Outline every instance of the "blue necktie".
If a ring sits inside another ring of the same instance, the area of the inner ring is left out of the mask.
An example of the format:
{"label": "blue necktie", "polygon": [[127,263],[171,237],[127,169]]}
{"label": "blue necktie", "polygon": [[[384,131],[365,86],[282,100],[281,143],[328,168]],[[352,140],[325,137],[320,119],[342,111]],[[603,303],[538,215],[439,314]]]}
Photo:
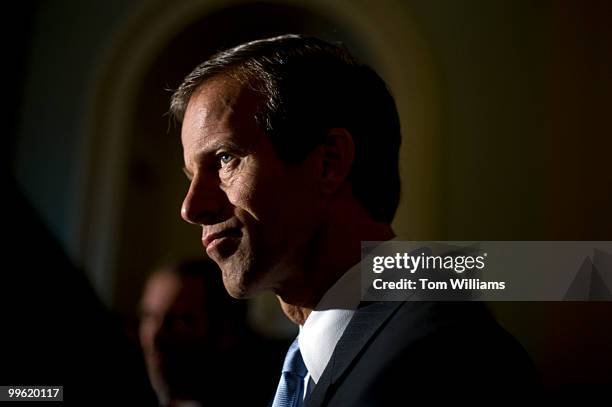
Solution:
{"label": "blue necktie", "polygon": [[271,407],[298,407],[302,405],[304,392],[304,378],[307,374],[307,370],[301,355],[297,338],[296,338],[290,347],[286,355],[281,376],[273,402]]}

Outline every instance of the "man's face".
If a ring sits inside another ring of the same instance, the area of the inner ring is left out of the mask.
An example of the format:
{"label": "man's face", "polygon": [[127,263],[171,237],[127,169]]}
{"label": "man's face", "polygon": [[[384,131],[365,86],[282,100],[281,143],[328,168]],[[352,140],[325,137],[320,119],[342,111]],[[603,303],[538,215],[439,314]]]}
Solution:
{"label": "man's face", "polygon": [[196,371],[201,360],[200,354],[209,347],[209,337],[215,333],[210,331],[207,313],[204,304],[204,292],[202,278],[183,277],[167,272],[157,272],[147,282],[141,301],[142,313],[139,328],[139,335],[149,375],[154,388],[159,391],[165,386],[178,387],[177,383],[185,382],[185,376]]}
{"label": "man's face", "polygon": [[184,152],[185,169],[191,183],[180,213],[185,220],[203,226],[202,241],[207,253],[221,268],[225,287],[232,296],[239,298],[248,297],[263,289],[280,289],[287,284],[295,284],[302,274],[309,245],[320,223],[321,205],[318,182],[321,166],[313,153],[303,163],[292,165],[286,164],[280,160],[267,136],[257,125],[255,117],[260,101],[257,94],[247,87],[221,77],[205,83],[191,98],[184,117],[181,136]]}

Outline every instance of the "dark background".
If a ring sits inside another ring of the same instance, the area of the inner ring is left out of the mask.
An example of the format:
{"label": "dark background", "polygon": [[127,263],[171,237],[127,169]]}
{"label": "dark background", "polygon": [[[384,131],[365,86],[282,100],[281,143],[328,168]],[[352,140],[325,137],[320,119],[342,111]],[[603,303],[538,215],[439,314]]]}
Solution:
{"label": "dark background", "polygon": [[[61,313],[57,318],[87,321],[89,306],[120,319],[133,319],[145,275],[160,264],[200,255],[199,230],[179,220],[180,205],[187,183],[183,176],[180,143],[165,114],[170,93],[193,66],[217,50],[248,40],[289,32],[307,33],[346,43],[353,52],[382,73],[396,97],[403,124],[402,170],[403,194],[394,228],[405,240],[612,240],[611,102],[612,90],[611,7],[608,1],[368,1],[292,1],[258,2],[119,0],[87,2],[68,0],[49,2],[29,1],[3,5],[3,86],[5,121],[4,173],[17,182],[4,188],[14,201],[6,212],[6,253],[4,310],[27,318],[40,317],[39,310]],[[498,318],[528,349],[549,388],[563,389],[581,384],[612,384],[612,308],[609,303],[491,303]],[[273,337],[289,336],[294,329],[287,326],[269,295],[251,301],[251,319],[256,328]],[[35,328],[14,331],[13,341],[35,335],[30,346],[42,343],[70,348],[51,324],[43,333]],[[0,365],[3,378],[23,380],[24,376]],[[54,372],[32,358],[28,371]],[[34,216],[40,217],[41,224],[30,225]],[[90,282],[91,296],[81,292]],[[65,278],[56,269],[71,269]],[[79,331],[67,322],[66,332]]]}

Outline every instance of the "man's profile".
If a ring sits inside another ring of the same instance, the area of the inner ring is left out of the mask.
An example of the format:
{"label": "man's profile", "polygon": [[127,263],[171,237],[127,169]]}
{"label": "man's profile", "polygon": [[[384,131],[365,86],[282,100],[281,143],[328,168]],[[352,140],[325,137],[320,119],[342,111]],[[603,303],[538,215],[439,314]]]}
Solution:
{"label": "man's profile", "polygon": [[[399,405],[442,385],[460,387],[477,379],[486,389],[509,388],[531,382],[529,361],[521,347],[477,304],[403,303],[360,302],[359,267],[361,241],[386,241],[395,237],[391,224],[399,202],[400,189],[399,170],[400,125],[395,103],[383,80],[374,70],[358,62],[343,48],[312,37],[289,35],[245,43],[214,56],[191,71],[172,98],[171,112],[182,125],[181,135],[185,169],[191,183],[182,207],[182,218],[202,227],[202,241],[208,255],[219,265],[227,291],[236,298],[248,298],[266,289],[275,292],[286,315],[302,329],[289,351],[273,405],[341,406]],[[406,388],[412,396],[401,393]]]}

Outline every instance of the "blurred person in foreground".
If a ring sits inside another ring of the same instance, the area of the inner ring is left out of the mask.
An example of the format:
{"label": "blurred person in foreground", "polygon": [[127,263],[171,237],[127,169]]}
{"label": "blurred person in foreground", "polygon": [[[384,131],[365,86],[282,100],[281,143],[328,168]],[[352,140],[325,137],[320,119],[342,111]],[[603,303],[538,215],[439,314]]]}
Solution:
{"label": "blurred person in foreground", "polygon": [[[258,339],[249,330],[246,323],[246,303],[234,300],[225,292],[216,264],[207,260],[194,260],[158,269],[147,278],[140,305],[141,313],[139,336],[147,367],[148,374],[161,406],[192,407],[211,405],[219,396],[233,389],[227,382],[227,378],[231,373],[228,367],[241,360],[256,362],[252,365],[260,369],[257,364],[258,357],[248,356],[252,349],[259,347]],[[274,387],[266,386],[255,376],[251,382],[249,401],[267,398]],[[230,405],[240,405],[248,400],[237,397]]]}
{"label": "blurred person in foreground", "polygon": [[76,266],[8,171],[0,171],[4,208],[10,214],[2,226],[7,237],[4,241],[4,259],[7,265],[0,278],[0,319],[3,324],[0,340],[0,385],[14,385],[63,386],[64,403],[77,406],[116,405],[118,393],[124,405],[155,406],[155,396],[148,381],[141,353],[132,346],[119,317],[105,307],[82,269]]}
{"label": "blurred person in foreground", "polygon": [[288,35],[246,43],[218,53],[194,69],[173,94],[170,111],[182,125],[181,136],[185,167],[190,183],[182,208],[182,218],[202,228],[202,243],[209,256],[220,266],[226,290],[235,298],[248,298],[263,290],[274,291],[286,316],[300,327],[300,333],[288,351],[282,370],[277,372],[278,387],[271,406],[404,406],[426,397],[430,402],[446,399],[483,402],[517,397],[536,382],[531,362],[522,347],[477,303],[395,302],[361,302],[359,265],[361,241],[385,241],[395,238],[391,225],[400,197],[399,161],[400,125],[395,103],[383,80],[371,68],[356,61],[346,49],[311,37]]}

